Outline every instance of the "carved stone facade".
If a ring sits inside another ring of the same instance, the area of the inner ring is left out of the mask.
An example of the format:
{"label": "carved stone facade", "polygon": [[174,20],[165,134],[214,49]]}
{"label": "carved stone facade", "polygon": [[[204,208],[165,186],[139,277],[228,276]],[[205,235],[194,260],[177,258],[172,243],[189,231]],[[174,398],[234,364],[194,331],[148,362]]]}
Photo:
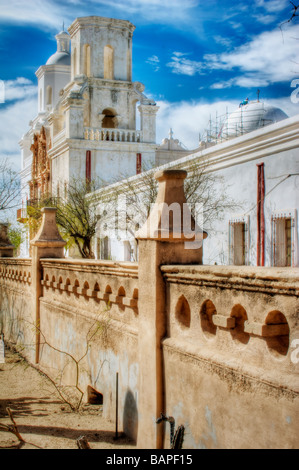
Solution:
{"label": "carved stone facade", "polygon": [[48,157],[47,148],[47,140],[46,131],[43,126],[40,133],[35,133],[31,147],[32,154],[32,158],[31,179],[29,183],[30,191],[30,200],[35,200],[39,199],[44,196],[49,195],[51,191],[50,184],[50,161]]}

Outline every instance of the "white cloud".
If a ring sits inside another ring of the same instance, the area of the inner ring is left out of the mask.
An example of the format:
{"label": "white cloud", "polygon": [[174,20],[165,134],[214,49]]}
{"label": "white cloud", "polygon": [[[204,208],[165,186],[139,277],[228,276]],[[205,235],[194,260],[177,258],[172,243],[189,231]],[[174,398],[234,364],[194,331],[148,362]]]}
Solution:
{"label": "white cloud", "polygon": [[21,152],[18,144],[23,134],[29,130],[29,121],[36,115],[37,107],[37,100],[33,97],[25,97],[24,99],[17,101],[12,104],[4,106],[5,105],[0,104],[1,125],[0,142],[0,158],[1,160],[7,157],[17,171],[21,169]]}
{"label": "white cloud", "polygon": [[[215,89],[226,88],[230,86],[248,87],[261,86],[266,86],[272,83],[282,82],[290,80],[299,74],[299,56],[298,51],[299,25],[291,25],[282,31],[278,28],[269,32],[264,32],[259,35],[252,38],[253,39],[231,51],[218,54],[205,54],[202,61],[195,61],[186,57],[191,54],[179,52],[173,52],[171,59],[167,64],[175,74],[193,76],[197,74],[205,74],[214,70],[230,71],[238,74],[228,80],[216,83],[210,87]],[[230,44],[226,40],[223,44]]]}
{"label": "white cloud", "polygon": [[87,2],[84,0],[66,0],[63,2],[56,0],[23,0],[1,0],[1,21],[8,23],[30,24],[44,29],[57,31],[62,26],[62,22],[65,21],[66,27],[70,25],[76,17],[96,15],[116,17],[122,17],[126,16],[138,17],[138,22],[150,23],[154,21],[157,23],[171,23],[176,26],[183,22],[186,23],[192,19],[192,11],[198,4],[198,0],[164,0],[162,5],[160,0],[116,0],[112,2],[109,0],[91,0]]}
{"label": "white cloud", "polygon": [[289,0],[255,0],[255,5],[262,8],[266,11],[271,13],[275,13],[283,10],[291,3],[287,1]]}
{"label": "white cloud", "polygon": [[1,4],[1,21],[8,23],[19,24],[27,24],[49,30],[53,29],[56,31],[61,28],[63,20],[70,22],[74,19],[72,11],[67,8],[71,6],[66,3],[62,4],[51,0],[28,0],[25,2],[22,0],[2,0]]}
{"label": "white cloud", "polygon": [[219,35],[217,35],[213,37],[214,41],[218,44],[219,44],[228,48],[231,47],[232,43],[232,39],[230,38]]}
{"label": "white cloud", "polygon": [[252,81],[256,81],[254,85],[265,86],[271,83],[286,81],[290,80],[299,73],[298,43],[296,39],[299,35],[299,25],[292,25],[284,30],[283,32],[278,29],[270,32],[265,32],[255,37],[249,42],[237,48],[230,53],[214,54],[205,55],[206,66],[211,70],[238,70],[239,74],[243,72],[243,77],[237,76],[232,83],[242,87],[246,81],[246,87]]}
{"label": "white cloud", "polygon": [[4,81],[4,102],[18,100],[31,97],[36,95],[37,91],[36,90],[36,84],[29,80],[23,77],[19,77],[14,80],[8,80]]}
{"label": "white cloud", "polygon": [[272,15],[269,15],[260,14],[256,15],[253,15],[253,19],[254,18],[259,22],[266,25],[274,22],[275,20],[276,22],[276,16]]}
{"label": "white cloud", "polygon": [[159,58],[157,57],[159,56],[154,55],[150,57],[149,57],[146,62],[147,63],[154,67],[154,71],[158,71],[160,68],[159,64],[160,62]]}
{"label": "white cloud", "polygon": [[203,63],[199,61],[196,61],[186,58],[186,55],[190,55],[188,53],[174,52],[172,56],[171,61],[166,64],[167,67],[171,68],[172,73],[192,76],[198,73],[199,74],[203,73],[205,67]]}
{"label": "white cloud", "polygon": [[247,75],[235,77],[231,79],[225,81],[217,82],[211,85],[209,89],[223,89],[227,88],[236,87],[236,86],[246,88],[261,87],[265,87],[269,84],[268,80],[264,79],[261,77],[259,77],[254,74],[249,74]]}
{"label": "white cloud", "polygon": [[232,87],[234,83],[234,79],[229,79],[229,80],[218,82],[213,83],[210,87],[212,89],[223,89]]}

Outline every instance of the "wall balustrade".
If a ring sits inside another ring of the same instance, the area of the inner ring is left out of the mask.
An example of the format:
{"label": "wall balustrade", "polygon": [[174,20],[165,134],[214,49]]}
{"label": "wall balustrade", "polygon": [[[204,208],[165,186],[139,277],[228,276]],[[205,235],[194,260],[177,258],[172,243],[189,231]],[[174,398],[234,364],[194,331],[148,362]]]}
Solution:
{"label": "wall balustrade", "polygon": [[105,141],[120,142],[135,143],[139,143],[143,142],[142,131],[137,130],[119,129],[111,128],[113,129],[103,128],[99,129],[91,128],[84,128],[84,139],[94,141]]}

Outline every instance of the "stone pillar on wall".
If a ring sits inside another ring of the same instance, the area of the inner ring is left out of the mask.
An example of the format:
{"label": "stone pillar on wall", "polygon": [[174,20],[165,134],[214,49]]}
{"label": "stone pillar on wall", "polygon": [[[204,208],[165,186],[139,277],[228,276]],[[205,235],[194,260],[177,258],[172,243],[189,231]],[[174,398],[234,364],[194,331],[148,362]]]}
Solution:
{"label": "stone pillar on wall", "polygon": [[[84,119],[83,100],[78,91],[74,90],[76,91],[71,92],[70,96],[67,100],[65,112],[66,119],[65,134],[66,139],[84,139]],[[76,87],[80,90],[79,86]]]}
{"label": "stone pillar on wall", "polygon": [[179,264],[202,264],[202,239],[207,236],[196,224],[187,205],[184,190],[184,183],[187,173],[181,170],[166,170],[157,173],[155,176],[159,183],[159,188],[156,203],[146,223],[136,234],[139,246],[139,328],[138,335],[140,339],[139,344],[139,376],[138,417],[138,435],[137,444],[139,448],[158,449],[163,448],[164,432],[164,423],[156,424],[156,420],[162,413],[166,413],[164,399],[164,380],[162,342],[167,330],[166,319],[166,296],[164,280],[160,270],[160,265]]}
{"label": "stone pillar on wall", "polygon": [[34,239],[30,242],[32,249],[32,300],[33,304],[32,307],[36,328],[36,341],[35,360],[37,364],[39,362],[40,342],[40,335],[39,331],[40,327],[40,303],[39,299],[42,295],[42,287],[41,283],[42,277],[42,272],[40,260],[43,258],[64,258],[64,247],[66,243],[60,235],[56,222],[56,208],[42,208],[42,221],[40,229]]}
{"label": "stone pillar on wall", "polygon": [[7,223],[1,223],[0,221],[0,258],[5,257],[13,257],[14,246],[10,241],[8,235],[8,230],[9,224]]}
{"label": "stone pillar on wall", "polygon": [[156,115],[159,109],[159,107],[155,105],[147,105],[141,104],[138,108],[140,115],[140,126],[142,133],[143,138],[143,142],[156,144]]}

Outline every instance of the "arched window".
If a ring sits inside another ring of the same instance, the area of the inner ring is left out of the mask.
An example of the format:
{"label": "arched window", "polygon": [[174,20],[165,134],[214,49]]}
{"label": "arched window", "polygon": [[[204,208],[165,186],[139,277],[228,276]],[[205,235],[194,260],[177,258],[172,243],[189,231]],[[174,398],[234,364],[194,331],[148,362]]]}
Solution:
{"label": "arched window", "polygon": [[[101,241],[101,259],[104,260],[108,260],[110,257],[110,242],[108,237],[106,235]],[[111,294],[111,290],[110,286],[108,286],[107,286],[105,290],[106,293],[109,293],[109,290]],[[108,287],[110,288],[108,290]]]}
{"label": "arched window", "polygon": [[46,103],[47,107],[49,104],[51,107],[52,103],[52,88],[51,86],[47,86],[46,93]]}
{"label": "arched window", "polygon": [[105,128],[112,129],[117,127],[117,120],[116,113],[113,109],[109,108],[105,109],[104,109],[102,113],[104,116],[103,120],[102,121],[102,128]]}
{"label": "arched window", "polygon": [[114,50],[112,46],[108,45],[107,44],[104,48],[104,78],[107,79],[114,79]]}
{"label": "arched window", "polygon": [[91,49],[89,44],[85,44],[87,45],[84,45],[84,74],[88,77],[90,77],[91,73]]}

